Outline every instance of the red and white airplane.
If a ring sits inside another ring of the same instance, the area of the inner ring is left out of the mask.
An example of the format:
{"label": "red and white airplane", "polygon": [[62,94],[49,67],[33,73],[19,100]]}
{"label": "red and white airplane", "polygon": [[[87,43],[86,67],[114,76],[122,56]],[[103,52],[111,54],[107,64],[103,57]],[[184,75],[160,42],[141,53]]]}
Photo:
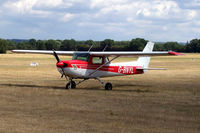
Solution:
{"label": "red and white airplane", "polygon": [[[162,70],[162,68],[149,68],[149,65],[151,56],[159,56],[180,55],[184,55],[173,51],[159,51],[153,52],[154,43],[150,42],[148,42],[143,51],[131,52],[94,52],[86,51],[88,52],[72,51],[57,51],[51,50],[53,51],[43,50],[12,50],[12,52],[17,53],[26,53],[47,54],[53,54],[55,57],[57,61],[56,65],[58,70],[62,75],[61,77],[65,76],[68,81],[67,86],[66,84],[66,89],[75,88],[79,84],[86,80],[91,79],[95,79],[99,81],[105,88],[105,90],[112,90],[112,84],[108,82],[109,83],[105,83],[99,79],[105,77],[118,76],[133,75],[138,74],[142,74],[148,71],[149,70]],[[137,61],[128,62],[122,63],[113,63],[111,62],[121,56],[127,56],[138,57]],[[72,60],[62,61],[59,59],[58,55],[73,55],[73,56]],[[81,81],[77,82],[73,81],[73,79],[82,79]],[[112,56],[112,59],[107,58]]]}

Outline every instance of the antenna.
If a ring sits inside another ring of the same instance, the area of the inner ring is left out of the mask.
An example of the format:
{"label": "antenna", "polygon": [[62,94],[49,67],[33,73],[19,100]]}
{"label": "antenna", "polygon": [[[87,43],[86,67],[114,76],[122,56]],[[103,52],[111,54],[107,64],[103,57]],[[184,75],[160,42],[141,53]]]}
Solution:
{"label": "antenna", "polygon": [[106,45],[103,50],[104,51],[105,51],[108,45]]}
{"label": "antenna", "polygon": [[94,42],[90,47],[88,51],[89,53],[90,51],[94,45]]}
{"label": "antenna", "polygon": [[[106,45],[103,50],[103,53],[105,51],[108,46],[109,45]],[[110,58],[106,57],[107,61],[109,61],[109,59]]]}

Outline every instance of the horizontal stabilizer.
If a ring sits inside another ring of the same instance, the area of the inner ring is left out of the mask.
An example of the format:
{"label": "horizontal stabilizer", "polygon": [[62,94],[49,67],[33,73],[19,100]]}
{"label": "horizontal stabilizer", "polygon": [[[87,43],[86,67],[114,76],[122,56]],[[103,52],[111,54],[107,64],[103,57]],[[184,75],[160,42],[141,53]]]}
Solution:
{"label": "horizontal stabilizer", "polygon": [[168,70],[165,68],[136,68],[136,70]]}

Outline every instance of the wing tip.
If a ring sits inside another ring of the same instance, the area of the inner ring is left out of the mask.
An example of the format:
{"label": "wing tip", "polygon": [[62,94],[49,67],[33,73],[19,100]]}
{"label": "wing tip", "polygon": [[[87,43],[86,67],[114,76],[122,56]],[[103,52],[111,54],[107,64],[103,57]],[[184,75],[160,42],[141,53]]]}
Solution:
{"label": "wing tip", "polygon": [[184,56],[184,54],[173,51],[169,51],[168,54],[170,55],[183,56]]}
{"label": "wing tip", "polygon": [[12,53],[17,53],[19,51],[17,50],[11,50]]}

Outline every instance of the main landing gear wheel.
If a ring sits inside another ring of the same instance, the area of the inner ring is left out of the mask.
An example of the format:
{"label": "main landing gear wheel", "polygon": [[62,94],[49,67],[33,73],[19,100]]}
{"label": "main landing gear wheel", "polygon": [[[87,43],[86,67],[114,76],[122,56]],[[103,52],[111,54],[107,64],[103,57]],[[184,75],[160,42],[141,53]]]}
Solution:
{"label": "main landing gear wheel", "polygon": [[66,89],[75,89],[76,87],[76,83],[74,81],[72,81],[68,83],[67,82]]}
{"label": "main landing gear wheel", "polygon": [[105,90],[112,90],[112,84],[110,83],[106,83],[105,86]]}

